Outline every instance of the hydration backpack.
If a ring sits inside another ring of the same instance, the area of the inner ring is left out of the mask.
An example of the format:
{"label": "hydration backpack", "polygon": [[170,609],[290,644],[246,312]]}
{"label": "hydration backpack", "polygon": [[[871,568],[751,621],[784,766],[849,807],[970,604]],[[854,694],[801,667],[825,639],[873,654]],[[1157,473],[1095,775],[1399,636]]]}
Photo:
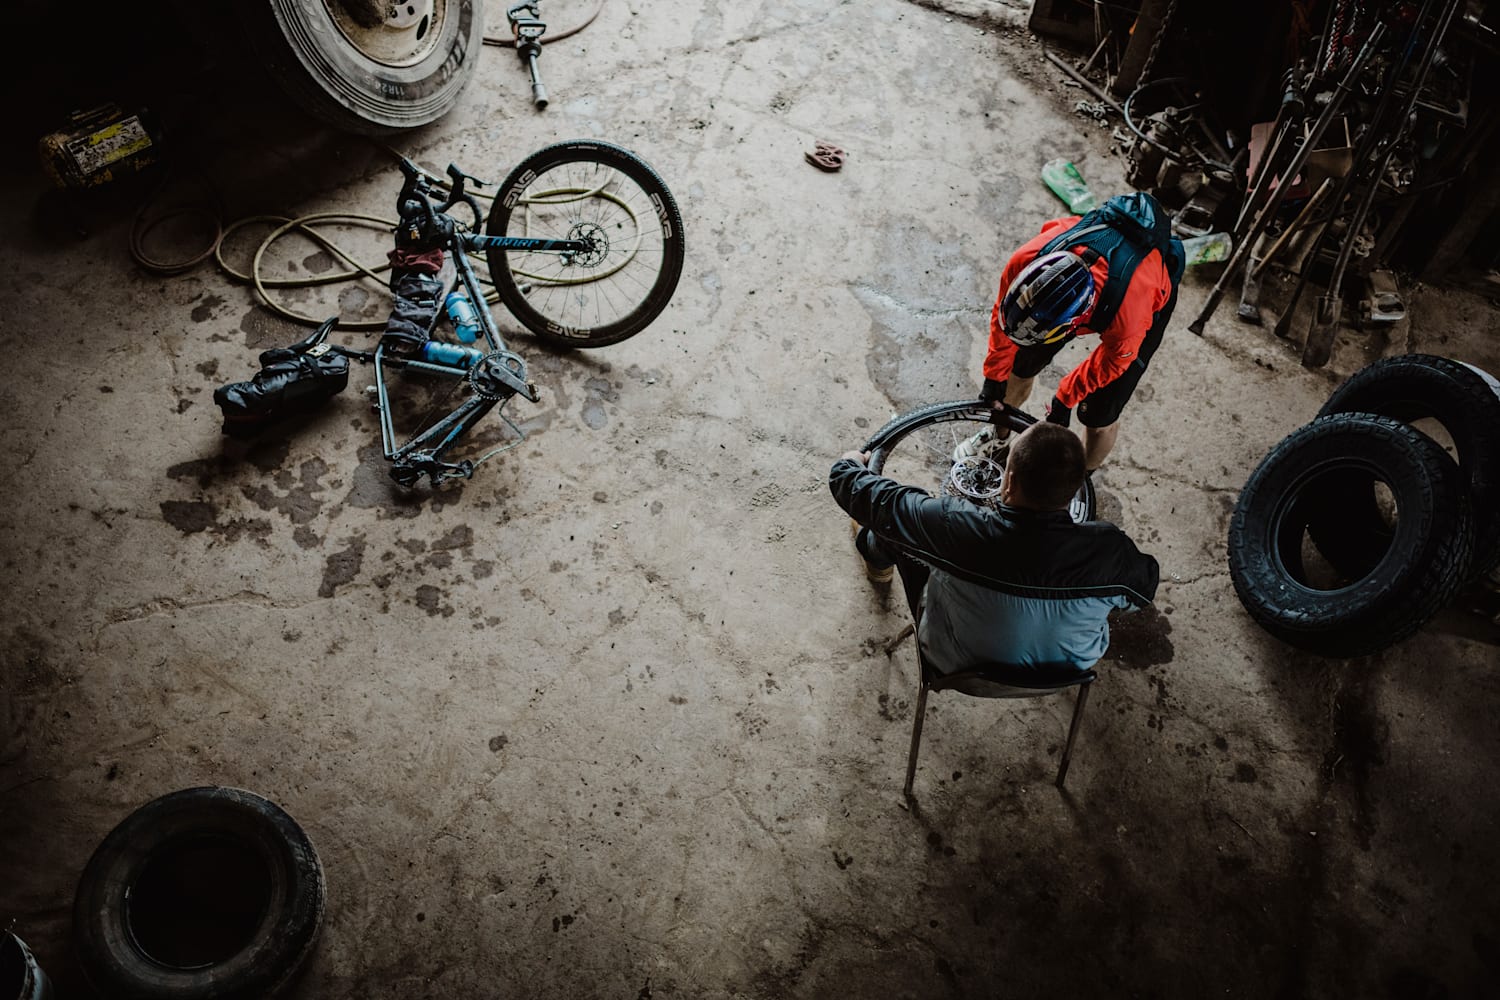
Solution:
{"label": "hydration backpack", "polygon": [[1154,197],[1146,192],[1113,196],[1101,206],[1087,213],[1072,227],[1052,239],[1039,251],[1038,256],[1059,250],[1075,249],[1090,267],[1103,256],[1107,261],[1107,275],[1086,328],[1101,333],[1114,320],[1137,266],[1153,250],[1159,251],[1174,286],[1181,280],[1185,266],[1185,255],[1181,241],[1172,236],[1169,217]]}

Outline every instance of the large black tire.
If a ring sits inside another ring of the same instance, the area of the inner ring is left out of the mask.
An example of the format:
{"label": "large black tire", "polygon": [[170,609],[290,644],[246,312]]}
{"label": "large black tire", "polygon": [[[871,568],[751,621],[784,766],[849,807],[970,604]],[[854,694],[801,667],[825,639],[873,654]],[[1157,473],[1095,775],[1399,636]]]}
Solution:
{"label": "large black tire", "polygon": [[[989,403],[976,400],[961,400],[927,405],[894,418],[875,432],[860,450],[871,454],[869,467],[873,472],[889,476],[908,485],[919,486],[936,495],[951,464],[953,446],[987,425],[1004,427],[1013,432],[1023,431],[1037,420],[1032,415],[1008,406],[996,411]],[[1069,514],[1075,522],[1093,521],[1097,513],[1092,479],[1086,477],[1069,508]]]}
{"label": "large black tire", "polygon": [[254,793],[232,788],[206,787],[178,791],[149,802],[130,815],[106,837],[87,864],[76,892],[73,917],[75,944],[85,974],[99,995],[117,1000],[257,1000],[274,996],[291,981],[310,955],[320,929],[326,894],[323,870],[311,843],[297,824],[277,806]]}
{"label": "large black tire", "polygon": [[[1471,576],[1479,576],[1500,564],[1500,383],[1481,369],[1442,357],[1413,354],[1383,359],[1359,371],[1336,389],[1319,413],[1372,412],[1408,423],[1427,418],[1438,421],[1454,443],[1462,476],[1467,481],[1475,523],[1475,542]],[[1389,541],[1390,531],[1379,513],[1368,477],[1357,477],[1346,486],[1351,500],[1326,521],[1309,527],[1314,541],[1328,562],[1354,576],[1368,572]]]}
{"label": "large black tire", "polygon": [[[361,134],[382,135],[433,123],[449,111],[475,71],[482,51],[484,20],[480,0],[425,0],[411,4],[372,4],[367,0],[236,0],[239,19],[257,54],[290,97],[310,114],[336,128]],[[350,12],[382,8],[391,12],[413,10],[428,16],[365,27]]]}
{"label": "large black tire", "polygon": [[563,348],[607,346],[633,336],[652,322],[669,303],[680,276],[685,254],[682,216],[671,193],[653,168],[631,151],[602,141],[576,140],[545,147],[523,160],[503,183],[489,215],[486,231],[489,236],[595,240],[596,250],[567,259],[556,253],[487,250],[489,271],[500,300],[525,327],[540,338]]}
{"label": "large black tire", "polygon": [[[1453,597],[1467,571],[1473,541],[1468,497],[1455,465],[1434,441],[1401,421],[1369,414],[1338,414],[1318,418],[1285,438],[1266,456],[1243,487],[1231,520],[1228,539],[1229,566],[1235,591],[1252,618],[1274,636],[1292,646],[1329,657],[1354,657],[1376,652],[1412,634]],[[1343,502],[1337,491],[1353,476],[1367,476],[1388,485],[1399,511],[1387,547],[1369,571],[1353,579],[1320,579],[1305,557],[1304,534],[1313,520],[1326,517]]]}

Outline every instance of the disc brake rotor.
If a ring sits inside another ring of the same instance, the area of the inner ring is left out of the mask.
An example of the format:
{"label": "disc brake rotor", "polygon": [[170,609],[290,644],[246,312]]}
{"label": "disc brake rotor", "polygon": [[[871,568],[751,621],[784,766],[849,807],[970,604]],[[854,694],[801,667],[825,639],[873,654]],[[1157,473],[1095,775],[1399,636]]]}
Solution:
{"label": "disc brake rotor", "polygon": [[1004,480],[1004,470],[1001,465],[990,459],[978,456],[972,456],[963,459],[953,465],[943,484],[943,492],[949,495],[963,497],[980,506],[992,507],[998,503]]}
{"label": "disc brake rotor", "polygon": [[568,234],[568,239],[589,243],[589,249],[572,254],[572,263],[587,267],[597,267],[606,259],[608,248],[608,238],[604,229],[593,222],[580,222],[573,225]]}

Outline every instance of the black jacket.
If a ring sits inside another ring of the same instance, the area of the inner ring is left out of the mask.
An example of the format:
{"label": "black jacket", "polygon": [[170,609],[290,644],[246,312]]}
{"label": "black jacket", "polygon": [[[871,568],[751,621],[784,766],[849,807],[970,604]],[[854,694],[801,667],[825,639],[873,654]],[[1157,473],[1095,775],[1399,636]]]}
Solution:
{"label": "black jacket", "polygon": [[997,511],[983,509],[961,499],[931,496],[924,491],[877,475],[850,458],[835,463],[830,472],[830,489],[837,502],[854,520],[872,529],[880,539],[929,565],[972,583],[1020,596],[1057,599],[1096,596],[1122,596],[1139,608],[1151,604],[1159,581],[1159,566],[1154,558],[1141,552],[1119,528],[1107,522],[1074,523],[1066,512],[1036,512],[1002,507]]}
{"label": "black jacket", "polygon": [[830,471],[830,490],[847,513],[874,531],[884,546],[899,550],[931,568],[919,637],[927,661],[943,674],[1001,663],[1008,668],[1086,669],[1102,657],[1109,644],[1108,616],[1112,610],[1145,607],[1155,594],[1160,570],[1154,558],[1141,553],[1125,534],[1107,522],[1074,523],[1066,511],[1038,512],[1006,508],[991,511],[956,498],[937,498],[877,475],[853,460],[840,460]]}

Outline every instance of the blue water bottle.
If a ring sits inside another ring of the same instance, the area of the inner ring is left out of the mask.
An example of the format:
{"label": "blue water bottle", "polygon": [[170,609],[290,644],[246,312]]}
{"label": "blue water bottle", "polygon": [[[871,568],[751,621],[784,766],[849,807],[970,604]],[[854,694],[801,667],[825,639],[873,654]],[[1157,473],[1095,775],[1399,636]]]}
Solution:
{"label": "blue water bottle", "polygon": [[464,343],[472,343],[478,338],[481,328],[477,311],[464,290],[459,287],[449,294],[445,303],[448,314],[454,325],[458,340]]}
{"label": "blue water bottle", "polygon": [[441,341],[428,341],[421,346],[421,359],[431,363],[452,366],[466,369],[471,368],[484,356],[484,352],[478,349]]}

